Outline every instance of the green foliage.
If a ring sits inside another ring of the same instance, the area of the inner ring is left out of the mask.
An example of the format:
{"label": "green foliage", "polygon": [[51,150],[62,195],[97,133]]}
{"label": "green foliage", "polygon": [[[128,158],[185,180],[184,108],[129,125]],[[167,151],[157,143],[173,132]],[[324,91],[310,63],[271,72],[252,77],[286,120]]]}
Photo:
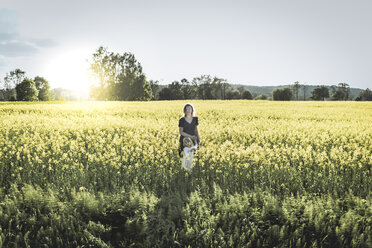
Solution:
{"label": "green foliage", "polygon": [[178,82],[179,81],[173,81],[168,87],[171,93],[171,96],[172,100],[175,99],[184,99],[183,90],[182,91],[183,85]]}
{"label": "green foliage", "polygon": [[16,70],[11,71],[8,73],[6,75],[4,79],[4,88],[7,89],[13,88],[17,85],[19,84],[24,80],[25,76],[25,71],[23,71],[19,69],[14,69]]}
{"label": "green foliage", "polygon": [[268,98],[269,97],[265,94],[260,94],[262,95],[258,95],[255,99],[256,100],[267,100]]}
{"label": "green foliage", "polygon": [[38,101],[36,100],[45,101],[50,101],[55,99],[54,92],[50,90],[49,82],[44,78],[37,76],[32,80],[25,77],[25,72],[19,69],[17,69],[6,74],[3,85],[4,90],[0,90],[0,99],[7,101]]}
{"label": "green foliage", "polygon": [[98,81],[99,85],[91,88],[90,92],[90,96],[98,100],[118,100],[141,101],[151,100],[152,96],[152,91],[151,84],[147,81],[143,72],[142,71],[142,67],[133,54],[129,53],[125,53],[121,55],[117,53],[109,52],[105,47],[99,47],[96,52],[92,55],[92,59],[90,69],[93,74]]}
{"label": "green foliage", "polygon": [[159,93],[159,100],[173,100],[173,96],[172,91],[169,87],[164,87],[166,88],[161,89]]}
{"label": "green foliage", "polygon": [[331,86],[332,92],[331,99],[334,100],[350,100],[350,88],[348,84],[344,83],[339,83],[338,86]]}
{"label": "green foliage", "polygon": [[323,86],[320,86],[316,88],[312,91],[312,94],[311,99],[316,100],[323,100],[324,102],[324,99],[329,97],[329,91],[327,87]]}
{"label": "green foliage", "polygon": [[44,78],[39,76],[36,76],[34,79],[35,84],[38,91],[38,97],[39,101],[49,101],[54,100],[54,98],[53,94],[51,94],[49,82]]}
{"label": "green foliage", "polygon": [[249,100],[253,99],[253,97],[250,91],[246,90],[244,90],[242,94],[242,99],[246,99]]}
{"label": "green foliage", "polygon": [[197,92],[195,86],[196,85],[194,85],[186,79],[185,78],[181,80],[182,88],[183,99],[195,99],[196,94],[197,96]]}
{"label": "green foliage", "polygon": [[25,72],[19,69],[16,69],[12,71],[8,72],[4,78],[3,85],[3,97],[5,101],[15,101],[17,97],[16,96],[16,92],[15,87],[22,82],[22,81],[25,77]]}
{"label": "green foliage", "polygon": [[299,90],[301,87],[300,83],[297,81],[295,82],[294,82],[292,90],[293,90],[294,99],[298,101],[299,99]]}
{"label": "green foliage", "polygon": [[292,96],[292,92],[290,88],[286,87],[287,88],[279,88],[274,90],[272,94],[273,96],[273,100],[286,101],[287,101],[291,100]]}
{"label": "green foliage", "polygon": [[17,95],[17,100],[20,101],[37,101],[38,99],[38,95],[39,91],[37,89],[34,81],[30,79],[26,78],[21,82],[22,83],[17,84],[15,88]]}
{"label": "green foliage", "polygon": [[363,199],[350,194],[342,200],[328,196],[320,197],[308,196],[280,198],[264,191],[249,192],[231,195],[214,185],[213,194],[205,194],[197,189],[189,195],[170,194],[166,193],[159,198],[153,194],[135,189],[113,192],[109,194],[94,193],[81,188],[78,192],[72,191],[62,192],[53,187],[46,190],[28,185],[21,186],[12,184],[0,205],[0,245],[7,247],[64,247],[79,246],[102,247],[252,247],[288,247],[294,244],[301,246],[314,245],[318,247],[369,247],[372,239],[371,232],[372,221],[371,198]]}
{"label": "green foliage", "polygon": [[3,88],[5,89],[1,90],[1,99],[5,101],[12,101],[16,99],[16,92],[14,88]]}
{"label": "green foliage", "polygon": [[[193,99],[227,99],[227,95],[229,91],[230,86],[226,80],[215,77],[211,77],[210,75],[202,75],[199,77],[192,78],[192,82],[190,82],[186,79],[182,79],[181,82],[175,81],[160,90],[159,94],[159,100],[170,100]],[[240,99],[240,93],[239,96]]]}
{"label": "green foliage", "polygon": [[228,91],[226,94],[226,99],[231,100],[236,100],[241,98],[241,95],[239,91],[237,90],[230,90],[232,91]]}
{"label": "green foliage", "polygon": [[356,99],[356,101],[372,101],[372,92],[368,87],[367,89],[359,93],[359,94]]}
{"label": "green foliage", "polygon": [[26,185],[21,188],[17,185],[12,185],[0,205],[0,243],[6,247],[60,247],[83,246],[106,247],[233,247],[286,247],[295,244],[302,246],[310,244],[320,247],[369,247],[372,239],[371,231],[372,221],[371,198],[364,199],[350,194],[342,200],[328,196],[322,197],[313,197],[309,195],[300,197],[288,197],[283,200],[267,192],[258,191],[231,195],[215,186],[213,194],[204,194],[200,191],[194,191],[188,196],[180,197],[163,194],[160,199],[151,193],[136,189],[103,195],[102,193],[95,194],[82,189],[80,191],[58,192],[56,188],[45,190]]}
{"label": "green foliage", "polygon": [[181,82],[175,81],[170,84],[166,87],[162,88],[159,93],[159,100],[168,100],[193,99],[197,96],[198,90],[198,89],[197,85],[193,85],[186,79],[182,79]]}
{"label": "green foliage", "polygon": [[[9,101],[17,101],[16,95],[12,93],[10,94],[12,94],[9,99]],[[15,93],[15,90],[14,91]]]}
{"label": "green foliage", "polygon": [[158,83],[158,81],[150,80],[149,82],[152,92],[152,96],[151,100],[159,99],[159,95],[160,87]]}
{"label": "green foliage", "polygon": [[84,230],[89,230],[89,227],[80,219],[73,215],[73,210],[68,203],[61,202],[54,193],[55,191],[51,189],[46,192],[38,188],[27,185],[21,188],[13,184],[10,188],[8,193],[5,197],[5,199],[0,205],[0,225],[7,230],[5,237],[2,241],[5,247],[65,247],[89,244],[84,235]]}
{"label": "green foliage", "polygon": [[216,84],[215,80],[209,75],[202,75],[199,77],[197,77],[193,79],[193,84],[197,86],[197,94],[200,100],[201,99],[205,100],[208,99],[216,99],[214,94],[213,93],[213,89]]}

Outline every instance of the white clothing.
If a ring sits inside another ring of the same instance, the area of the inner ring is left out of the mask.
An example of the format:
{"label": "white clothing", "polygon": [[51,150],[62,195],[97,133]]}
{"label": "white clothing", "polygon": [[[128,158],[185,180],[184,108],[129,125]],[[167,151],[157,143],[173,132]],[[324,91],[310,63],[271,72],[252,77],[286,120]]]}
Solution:
{"label": "white clothing", "polygon": [[183,152],[183,157],[182,166],[189,171],[191,170],[193,158],[194,153],[194,149],[198,148],[196,143],[194,146],[190,147],[184,147]]}

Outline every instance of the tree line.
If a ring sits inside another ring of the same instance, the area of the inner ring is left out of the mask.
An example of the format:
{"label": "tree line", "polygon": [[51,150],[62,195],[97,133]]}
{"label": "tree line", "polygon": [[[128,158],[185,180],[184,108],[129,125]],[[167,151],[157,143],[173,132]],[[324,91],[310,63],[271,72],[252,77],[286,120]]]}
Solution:
{"label": "tree line", "polygon": [[[346,83],[339,83],[337,86],[333,85],[329,87],[322,85],[315,88],[311,93],[310,99],[317,101],[328,99],[334,101],[345,101],[352,100],[350,93],[350,86]],[[301,100],[301,96],[299,93],[299,89],[302,88],[303,100],[306,100],[306,92],[307,86],[304,84],[300,84],[299,82],[295,82],[291,87],[279,88],[274,90],[272,94],[273,96],[273,100],[289,101],[290,100]],[[365,90],[361,91],[355,100],[358,101],[372,101],[372,91],[368,88]]]}
{"label": "tree line", "polygon": [[130,53],[121,54],[108,51],[107,48],[99,47],[93,55],[90,67],[91,71],[98,84],[90,88],[90,97],[99,100],[165,100],[188,99],[252,99],[251,93],[246,90],[235,90],[231,89],[231,85],[224,79],[204,75],[194,78],[190,81],[184,78],[179,81],[174,81],[166,87],[159,85],[158,81],[151,80],[147,80],[141,65],[136,59],[134,55]]}
{"label": "tree line", "polygon": [[[90,97],[99,100],[172,100],[195,99],[209,100],[216,99],[226,100],[239,99],[286,100],[298,100],[302,97],[299,93],[299,89],[302,88],[303,95],[303,99],[306,100],[306,94],[307,86],[296,81],[292,87],[280,88],[275,89],[272,93],[272,98],[265,94],[262,94],[254,97],[250,91],[241,86],[235,89],[224,79],[207,75],[202,75],[191,80],[184,78],[178,81],[174,81],[166,86],[160,85],[158,81],[151,80],[147,80],[144,73],[141,65],[135,58],[134,54],[128,53],[121,54],[112,52],[101,46],[96,51],[93,55],[90,67],[92,73],[98,82],[96,86],[92,87],[90,93]],[[350,86],[345,83],[341,83],[336,86],[331,86],[331,94],[327,86],[320,86],[314,89],[311,93],[311,100],[324,100],[329,98],[331,100],[352,100],[350,96]],[[371,100],[371,91],[368,89],[360,93],[356,100]]]}
{"label": "tree line", "polygon": [[250,91],[244,89],[244,87],[240,87],[237,89],[233,89],[231,85],[224,79],[207,75],[202,75],[198,77],[195,77],[190,81],[185,78],[179,81],[175,81],[167,86],[163,86],[161,89],[157,82],[152,82],[152,86],[154,94],[154,100],[172,100],[195,99],[209,100],[218,99],[222,100],[241,99],[254,99]]}
{"label": "tree line", "polygon": [[26,77],[26,72],[20,69],[16,69],[6,74],[6,75],[2,81],[0,79],[0,84],[1,88],[0,91],[0,100],[7,101],[49,101],[54,100],[54,92],[50,88],[49,82],[43,77],[37,76],[33,79]]}
{"label": "tree line", "polygon": [[[265,94],[257,95],[253,94],[242,86],[235,89],[227,80],[213,76],[207,75],[202,75],[189,80],[185,78],[178,81],[174,81],[167,85],[160,85],[158,81],[151,80],[147,80],[140,63],[132,53],[127,53],[121,54],[108,51],[108,49],[101,46],[93,54],[90,63],[90,70],[97,83],[90,88],[90,97],[96,100],[114,100],[137,101],[160,100],[176,100],[193,99],[210,100],[217,99],[224,100],[243,99],[274,100],[285,101],[306,99],[307,85],[295,82],[289,87],[281,88],[277,88],[272,91],[272,97]],[[27,78],[24,71],[16,69],[6,74],[3,81],[0,81],[0,100],[11,101],[49,101],[55,99],[54,91],[50,89],[49,83],[44,77],[37,76],[33,79]],[[337,86],[333,85],[329,87],[323,85],[315,88],[311,93],[310,100],[351,100],[349,84],[344,83],[339,83]],[[369,88],[359,93],[356,99],[358,101],[372,101],[372,92]],[[303,94],[299,93],[301,88]]]}

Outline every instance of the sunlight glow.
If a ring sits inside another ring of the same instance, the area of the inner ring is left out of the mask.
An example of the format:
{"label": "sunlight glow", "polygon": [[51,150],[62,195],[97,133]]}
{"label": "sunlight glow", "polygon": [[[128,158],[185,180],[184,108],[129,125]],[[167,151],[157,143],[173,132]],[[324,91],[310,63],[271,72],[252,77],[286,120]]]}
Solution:
{"label": "sunlight glow", "polygon": [[51,58],[48,64],[45,68],[43,75],[49,82],[52,88],[63,88],[73,90],[77,95],[79,99],[84,99],[88,98],[89,94],[89,87],[91,84],[91,80],[89,76],[89,64],[87,61],[90,57],[92,53],[91,50],[83,49],[75,49],[71,50],[65,51],[57,54]]}

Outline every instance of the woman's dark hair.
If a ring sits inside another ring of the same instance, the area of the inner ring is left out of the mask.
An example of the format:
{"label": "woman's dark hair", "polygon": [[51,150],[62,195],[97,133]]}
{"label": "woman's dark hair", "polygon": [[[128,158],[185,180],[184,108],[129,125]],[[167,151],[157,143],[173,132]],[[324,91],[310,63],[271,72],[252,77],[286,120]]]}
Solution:
{"label": "woman's dark hair", "polygon": [[195,112],[196,112],[192,104],[191,103],[187,103],[187,105],[186,103],[183,109],[184,115],[185,117],[186,107],[190,106],[192,108],[192,112],[191,115],[194,116]]}

